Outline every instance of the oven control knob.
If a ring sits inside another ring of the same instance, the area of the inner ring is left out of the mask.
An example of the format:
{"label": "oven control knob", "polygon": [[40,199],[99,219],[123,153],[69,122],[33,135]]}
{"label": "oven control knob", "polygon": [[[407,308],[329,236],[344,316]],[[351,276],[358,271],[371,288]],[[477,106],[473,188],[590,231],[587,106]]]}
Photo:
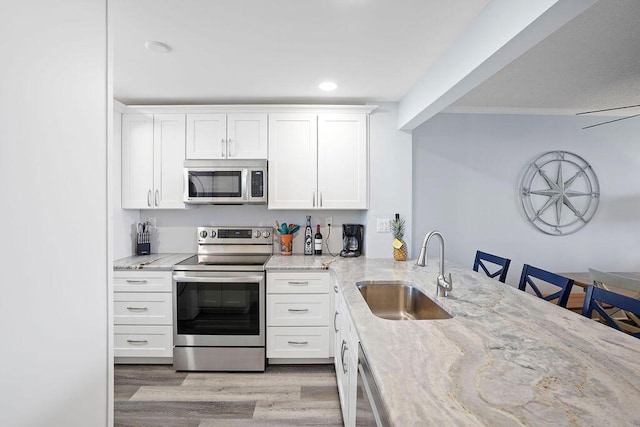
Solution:
{"label": "oven control knob", "polygon": [[259,230],[254,230],[253,233],[253,237],[255,238],[259,238],[261,235],[261,231]]}
{"label": "oven control knob", "polygon": [[204,239],[205,238],[206,238],[208,234],[206,230],[202,230],[200,233],[200,237]]}
{"label": "oven control knob", "polygon": [[216,236],[216,232],[215,230],[211,230],[210,232],[210,236],[211,238],[215,238]]}
{"label": "oven control knob", "polygon": [[264,231],[263,233],[263,237],[266,238],[270,237],[270,232],[268,231]]}

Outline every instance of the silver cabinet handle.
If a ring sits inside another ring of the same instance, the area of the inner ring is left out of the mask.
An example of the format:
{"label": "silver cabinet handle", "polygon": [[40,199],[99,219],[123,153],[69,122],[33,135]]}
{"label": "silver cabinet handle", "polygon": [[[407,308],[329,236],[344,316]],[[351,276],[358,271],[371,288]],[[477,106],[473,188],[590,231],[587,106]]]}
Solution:
{"label": "silver cabinet handle", "polygon": [[347,367],[344,360],[344,355],[348,348],[345,340],[342,341],[341,360],[343,371],[343,373],[346,374],[347,372]]}
{"label": "silver cabinet handle", "polygon": [[307,345],[308,343],[308,341],[288,341],[288,344],[295,345]]}
{"label": "silver cabinet handle", "polygon": [[225,138],[221,139],[221,157],[225,157]]}
{"label": "silver cabinet handle", "polygon": [[145,344],[149,342],[146,340],[134,340],[128,339],[127,342],[133,344]]}
{"label": "silver cabinet handle", "polygon": [[147,282],[147,280],[139,280],[127,279],[126,282],[132,284],[146,284]]}
{"label": "silver cabinet handle", "polygon": [[319,191],[319,196],[320,194],[319,200],[320,198],[319,203],[319,207],[322,207],[323,206],[323,202],[322,191]]}
{"label": "silver cabinet handle", "polygon": [[147,197],[148,206],[150,207],[151,205],[151,189],[149,189]]}
{"label": "silver cabinet handle", "polygon": [[159,190],[156,189],[155,191],[154,200],[155,205],[157,208],[159,201],[158,203],[159,194]]}
{"label": "silver cabinet handle", "polygon": [[227,139],[227,153],[228,157],[232,157],[233,154],[232,153],[231,147],[232,141],[231,139]]}
{"label": "silver cabinet handle", "polygon": [[334,314],[334,330],[337,334],[339,331],[337,327],[337,317],[339,313],[337,310],[336,310]]}
{"label": "silver cabinet handle", "polygon": [[334,285],[334,292],[337,293],[338,293],[338,289],[337,285]]}
{"label": "silver cabinet handle", "polygon": [[290,285],[299,286],[305,286],[309,284],[309,282],[307,281],[288,281],[289,286]]}
{"label": "silver cabinet handle", "polygon": [[288,311],[291,312],[307,312],[310,310],[308,309],[293,309],[289,308]]}
{"label": "silver cabinet handle", "polygon": [[136,311],[145,311],[149,309],[146,307],[127,307],[127,310]]}
{"label": "silver cabinet handle", "polygon": [[312,207],[316,207],[316,193],[314,189],[312,192]]}

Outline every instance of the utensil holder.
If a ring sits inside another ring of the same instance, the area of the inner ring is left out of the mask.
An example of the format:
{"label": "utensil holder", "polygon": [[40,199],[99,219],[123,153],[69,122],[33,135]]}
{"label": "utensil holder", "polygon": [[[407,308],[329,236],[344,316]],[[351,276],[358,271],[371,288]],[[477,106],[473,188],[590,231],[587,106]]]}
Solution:
{"label": "utensil holder", "polygon": [[146,255],[150,254],[150,232],[143,232],[141,233],[137,233],[136,251],[136,255]]}
{"label": "utensil holder", "polygon": [[281,234],[280,237],[281,255],[287,256],[291,256],[292,254],[292,246],[293,234]]}

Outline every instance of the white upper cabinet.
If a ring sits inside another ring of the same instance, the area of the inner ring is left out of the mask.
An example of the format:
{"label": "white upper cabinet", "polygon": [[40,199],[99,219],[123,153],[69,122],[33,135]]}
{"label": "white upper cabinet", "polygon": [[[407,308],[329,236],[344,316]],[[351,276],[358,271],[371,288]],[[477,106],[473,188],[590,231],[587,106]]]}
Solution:
{"label": "white upper cabinet", "polygon": [[318,206],[322,208],[341,209],[367,209],[367,119],[365,114],[319,114],[318,122]]}
{"label": "white upper cabinet", "polygon": [[346,113],[344,114],[270,114],[269,119],[269,209],[367,209],[367,173],[368,155],[367,114]]}
{"label": "white upper cabinet", "polygon": [[317,115],[292,113],[293,114],[269,114],[269,175],[268,179],[269,193],[268,208],[291,209],[303,208],[307,209],[316,207],[317,197]]}
{"label": "white upper cabinet", "polygon": [[214,113],[196,113],[187,115],[186,159],[267,159],[267,113],[232,113],[228,114]]}
{"label": "white upper cabinet", "polygon": [[184,208],[183,197],[183,169],[185,145],[185,114],[124,114],[122,123],[122,207],[126,209]]}

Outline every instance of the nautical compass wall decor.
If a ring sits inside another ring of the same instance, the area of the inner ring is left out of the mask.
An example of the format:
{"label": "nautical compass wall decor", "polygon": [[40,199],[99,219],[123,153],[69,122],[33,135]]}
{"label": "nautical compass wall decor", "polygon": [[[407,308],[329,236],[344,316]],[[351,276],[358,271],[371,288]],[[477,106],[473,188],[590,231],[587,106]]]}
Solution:
{"label": "nautical compass wall decor", "polygon": [[591,166],[581,157],[566,151],[552,151],[541,155],[529,165],[522,178],[520,188],[520,198],[525,215],[532,224],[544,233],[557,236],[571,234],[586,225],[593,217],[598,207],[600,192],[598,180]]}

